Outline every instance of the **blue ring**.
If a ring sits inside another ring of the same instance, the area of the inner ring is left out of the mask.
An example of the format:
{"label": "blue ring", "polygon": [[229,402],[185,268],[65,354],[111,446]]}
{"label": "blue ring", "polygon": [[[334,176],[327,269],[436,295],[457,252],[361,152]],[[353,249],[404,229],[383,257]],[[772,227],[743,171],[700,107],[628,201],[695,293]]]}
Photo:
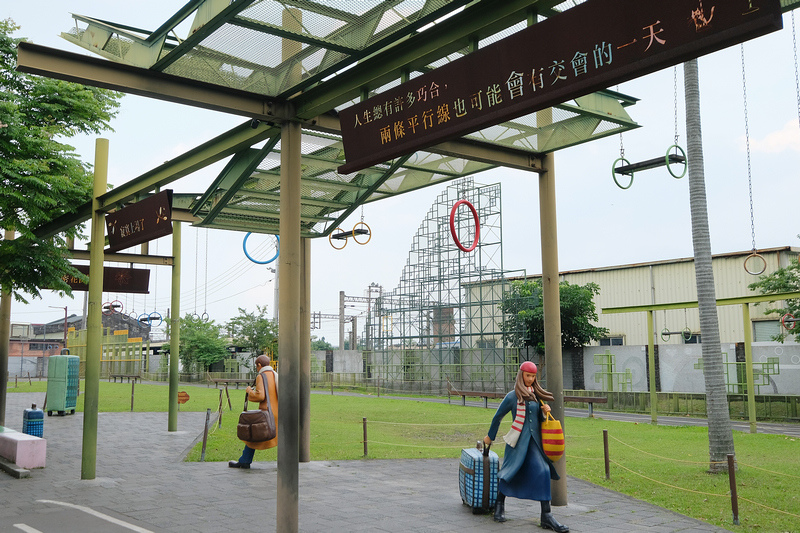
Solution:
{"label": "blue ring", "polygon": [[257,264],[268,264],[274,261],[278,258],[279,254],[280,239],[278,235],[275,235],[277,241],[276,252],[274,256],[270,259],[265,261],[259,261],[252,258],[247,251],[246,246],[247,240],[252,232],[248,232],[245,236],[243,240],[243,249],[244,253],[249,260]]}
{"label": "blue ring", "polygon": [[[152,312],[148,315],[149,322],[151,326],[152,327],[156,327],[160,326],[163,322],[163,318],[159,312],[156,311]],[[153,315],[157,315],[159,322],[154,326],[153,326]]]}

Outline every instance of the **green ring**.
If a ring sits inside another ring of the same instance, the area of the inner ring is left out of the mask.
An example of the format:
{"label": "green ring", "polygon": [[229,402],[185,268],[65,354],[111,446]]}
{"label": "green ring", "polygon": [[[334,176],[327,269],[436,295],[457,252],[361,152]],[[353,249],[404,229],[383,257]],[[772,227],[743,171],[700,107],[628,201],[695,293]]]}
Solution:
{"label": "green ring", "polygon": [[[666,165],[668,171],[674,178],[679,179],[685,176],[688,168],[686,152],[678,145],[674,144],[669,147],[666,153],[665,159]],[[679,176],[672,172],[670,165],[670,159],[669,161],[670,152],[674,148],[680,151],[684,158],[684,166],[683,171]]]}
{"label": "green ring", "polygon": [[661,334],[661,338],[664,342],[668,342],[670,338],[671,334],[667,328],[666,327],[662,330]]}
{"label": "green ring", "polygon": [[634,174],[635,173],[631,172],[630,177],[630,182],[627,186],[623,187],[617,180],[616,175],[616,170],[615,172],[617,162],[621,161],[629,165],[631,163],[626,159],[622,157],[616,159],[612,164],[612,177],[616,185],[623,190],[627,189],[631,187],[633,182]]}

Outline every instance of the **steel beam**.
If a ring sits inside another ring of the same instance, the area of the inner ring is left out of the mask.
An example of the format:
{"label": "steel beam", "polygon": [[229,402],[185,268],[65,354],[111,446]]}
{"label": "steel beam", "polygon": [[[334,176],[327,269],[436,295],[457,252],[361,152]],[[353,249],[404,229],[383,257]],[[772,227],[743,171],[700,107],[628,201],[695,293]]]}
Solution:
{"label": "steel beam", "polygon": [[[103,258],[104,262],[114,262],[134,264],[158,265],[165,266],[173,266],[173,256],[168,256],[146,255],[127,253],[106,253]],[[78,260],[90,260],[90,251],[86,250],[76,250],[72,249],[67,251],[71,257]]]}
{"label": "steel beam", "polygon": [[[198,170],[245,149],[273,135],[273,128],[265,123],[259,123],[254,130],[247,122],[175,158],[104,194],[100,199],[102,208],[109,210],[116,206],[134,199],[136,195],[162,187]],[[75,212],[64,215],[36,229],[35,234],[41,238],[50,237],[89,219],[91,215],[91,205],[87,203],[79,207]]]}
{"label": "steel beam", "polygon": [[362,61],[358,65],[313,88],[307,90],[293,100],[297,106],[297,116],[304,118],[311,118],[357,98],[366,90],[374,90],[390,82],[400,79],[402,72],[427,69],[429,65],[451,54],[468,48],[475,40],[490,36],[528,18],[529,11],[533,8],[543,11],[561,2],[553,0],[482,0],[430,28],[388,48]]}
{"label": "steel beam", "polygon": [[180,77],[152,70],[114,62],[103,59],[76,54],[27,42],[20,42],[18,49],[18,71],[133,94],[267,121],[274,121],[293,118],[293,108],[287,101]]}

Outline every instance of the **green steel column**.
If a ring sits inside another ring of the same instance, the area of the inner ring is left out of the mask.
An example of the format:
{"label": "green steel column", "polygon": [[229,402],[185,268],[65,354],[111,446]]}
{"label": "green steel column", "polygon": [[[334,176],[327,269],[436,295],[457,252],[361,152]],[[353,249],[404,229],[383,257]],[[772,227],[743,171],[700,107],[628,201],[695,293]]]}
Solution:
{"label": "green steel column", "polygon": [[[550,152],[542,157],[542,166],[544,171],[539,177],[540,226],[542,257],[542,276],[545,340],[545,359],[547,374],[547,389],[556,397],[551,406],[553,416],[564,424],[563,375],[561,336],[560,305],[557,234],[554,155]],[[561,479],[552,482],[551,488],[552,504],[559,506],[568,505],[567,496],[565,456],[554,464]]]}
{"label": "green steel column", "polygon": [[177,431],[179,372],[180,314],[180,286],[181,264],[181,242],[182,226],[180,221],[173,221],[172,250],[173,259],[171,293],[170,344],[169,384],[168,403],[168,431]]}
{"label": "green steel column", "polygon": [[280,382],[279,391],[277,505],[277,533],[294,533],[298,532],[299,468],[299,413],[300,339],[302,330],[300,326],[301,290],[301,158],[301,128],[298,123],[288,122],[282,125],[281,141],[280,194],[280,228],[281,248],[279,258],[279,366]]}
{"label": "green steel column", "polygon": [[657,390],[656,383],[655,360],[654,351],[655,347],[654,342],[654,310],[647,310],[647,317],[648,339],[649,384],[651,417],[651,423],[657,426]]}
{"label": "green steel column", "polygon": [[[10,291],[1,290],[0,293],[0,426],[5,426],[5,416],[7,401],[8,365],[8,360],[10,348],[10,344],[11,300],[12,296]],[[4,240],[13,240],[16,232],[12,229],[6,229],[4,235]]]}
{"label": "green steel column", "polygon": [[83,437],[81,479],[96,479],[97,431],[100,367],[103,335],[102,320],[102,302],[105,225],[104,215],[101,211],[99,197],[106,192],[107,184],[108,156],[109,140],[100,138],[96,140],[93,189],[88,298],[84,404]]}
{"label": "green steel column", "polygon": [[750,429],[750,433],[757,433],[754,381],[753,369],[752,346],[752,327],[749,309],[749,303],[742,303],[742,312],[743,316],[746,370],[747,391],[748,403],[748,413]]}
{"label": "green steel column", "polygon": [[302,273],[300,327],[300,372],[299,393],[300,403],[299,462],[311,462],[310,445],[310,412],[311,358],[311,328],[310,324],[311,314],[310,308],[311,302],[311,240],[304,237],[301,241],[301,265]]}

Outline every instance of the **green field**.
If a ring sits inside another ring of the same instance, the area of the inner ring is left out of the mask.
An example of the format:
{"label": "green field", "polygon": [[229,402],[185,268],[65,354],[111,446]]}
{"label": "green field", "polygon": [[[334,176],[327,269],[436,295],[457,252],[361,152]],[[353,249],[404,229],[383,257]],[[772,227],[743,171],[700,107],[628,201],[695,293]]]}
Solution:
{"label": "green field", "polygon": [[[800,532],[800,496],[796,488],[800,482],[800,441],[791,437],[734,432],[738,469],[736,473],[740,526],[733,526],[728,475],[708,473],[708,437],[707,428],[658,426],[580,417],[565,419],[567,474],[724,528],[744,532]],[[364,418],[367,432],[367,459],[432,458],[457,458],[462,448],[472,446],[486,434],[494,410],[410,399],[397,400],[370,396],[350,396],[316,393],[311,395],[311,460],[364,460]],[[229,410],[225,397],[221,428],[216,422],[210,429],[205,456],[205,461],[225,461],[239,457],[242,445],[235,436],[235,424],[245,396],[243,390],[230,389],[233,410]],[[131,384],[100,382],[99,410],[106,412],[131,411]],[[134,411],[167,411],[167,385],[135,384],[134,391]],[[179,389],[190,394],[190,400],[180,407],[181,411],[218,411],[220,390],[203,386],[182,385]],[[9,382],[9,393],[46,391],[46,382],[26,382],[15,387]],[[603,429],[609,434],[610,479],[605,480]],[[273,449],[256,452],[256,461],[275,461],[277,452]],[[198,461],[201,454],[200,443],[187,456],[186,461]],[[511,418],[507,416],[500,434],[507,430]],[[494,450],[502,456],[502,445]],[[77,407],[82,410],[82,397]]]}

